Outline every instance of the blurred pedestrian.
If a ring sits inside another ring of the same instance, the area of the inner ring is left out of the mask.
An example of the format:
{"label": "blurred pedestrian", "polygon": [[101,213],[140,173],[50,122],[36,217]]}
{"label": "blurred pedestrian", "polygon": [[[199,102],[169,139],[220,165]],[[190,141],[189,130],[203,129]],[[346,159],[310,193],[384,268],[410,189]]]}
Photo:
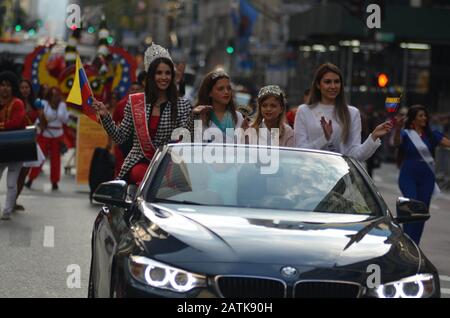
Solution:
{"label": "blurred pedestrian", "polygon": [[[43,113],[43,109],[44,105],[40,99],[36,98],[31,81],[24,79],[20,81],[20,88],[21,98],[24,103],[26,112],[24,119],[24,126],[34,125],[38,119],[39,120],[38,131],[40,132],[44,130],[47,126],[47,122]],[[34,162],[24,162],[17,181],[17,193],[16,202],[14,210],[19,211],[24,211],[24,206],[17,204],[17,200],[22,190],[25,183],[26,178],[32,166],[38,165],[43,156],[41,148],[37,145],[38,160]]]}
{"label": "blurred pedestrian", "polygon": [[246,128],[248,126],[241,113],[237,111],[235,102],[233,96],[230,77],[224,70],[218,69],[207,74],[201,83],[198,95],[197,105],[193,111],[195,118],[202,119],[203,131],[209,128],[216,128],[221,131],[223,138],[220,140],[207,140],[219,143],[234,143],[234,135],[227,136],[227,129]]}
{"label": "blurred pedestrian", "polygon": [[155,153],[157,148],[172,141],[172,134],[175,129],[181,127],[191,129],[188,125],[193,125],[192,108],[190,103],[187,99],[178,98],[177,89],[175,81],[175,67],[169,52],[164,48],[153,43],[145,53],[144,61],[147,76],[145,80],[145,93],[131,95],[125,109],[125,115],[119,127],[114,122],[105,105],[95,99],[93,105],[99,115],[103,126],[115,143],[121,144],[127,140],[130,135],[134,135],[133,147],[125,160],[118,177],[124,179],[133,184],[140,184],[144,176],[149,164]]}
{"label": "blurred pedestrian", "polygon": [[[257,113],[255,121],[252,123],[250,127],[256,129],[258,140],[258,144],[271,145],[271,136],[270,136],[272,129],[278,129],[279,147],[294,147],[294,134],[293,130],[286,122],[286,101],[285,94],[278,85],[270,85],[268,86],[264,86],[259,92],[257,102]],[[266,128],[268,133],[267,135],[263,135],[260,130],[260,128]]]}
{"label": "blurred pedestrian", "polygon": [[[58,184],[60,180],[61,170],[61,149],[63,142],[63,133],[64,135],[63,125],[67,123],[69,119],[69,115],[66,104],[63,100],[61,91],[56,87],[52,87],[49,92],[48,101],[43,101],[44,105],[43,113],[47,122],[47,125],[42,134],[38,136],[38,142],[45,156],[50,155],[50,161],[51,169],[50,178],[52,185],[52,190],[58,190],[59,188]],[[29,175],[29,179],[25,185],[30,188],[35,179],[38,177],[42,169],[43,164],[39,167],[32,168]]]}
{"label": "blurred pedestrian", "polygon": [[45,100],[48,101],[49,91],[50,93],[50,88],[47,84],[43,84],[39,86],[39,89],[37,93],[37,97],[41,100]]}
{"label": "blurred pedestrian", "polygon": [[355,107],[351,106],[346,103],[342,74],[338,67],[330,63],[327,63],[320,66],[315,73],[311,88],[311,96],[308,105],[304,104],[300,106],[297,112],[294,128],[295,134],[295,143],[297,147],[325,150],[336,152],[349,156],[361,161],[366,160],[372,156],[381,144],[380,138],[386,135],[392,129],[392,124],[387,121],[375,128],[363,144],[361,144],[361,119],[359,110]]}
{"label": "blurred pedestrian", "polygon": [[[435,148],[440,145],[450,148],[450,140],[442,134],[437,131],[431,131],[429,123],[429,117],[427,109],[421,105],[410,106],[405,123],[405,117],[397,121],[394,133],[394,145],[398,146],[399,150],[398,154],[399,158],[398,163],[400,163],[399,187],[404,197],[418,200],[424,202],[429,208],[433,192],[437,193],[439,189],[436,183],[434,168],[434,158]],[[425,222],[405,223],[403,227],[405,232],[419,245],[423,231]],[[400,128],[404,125],[405,129]]]}
{"label": "blurred pedestrian", "polygon": [[[25,107],[23,102],[17,97],[20,96],[19,89],[19,81],[17,77],[13,72],[7,71],[0,73],[0,132],[5,131],[19,130],[24,128]],[[17,193],[17,180],[19,176],[22,165],[22,162],[11,162],[9,163],[0,163],[0,180],[1,180],[4,170],[8,168],[7,177],[7,190],[5,207],[4,207],[1,219],[4,220],[11,220],[10,216],[13,211],[15,205]]]}

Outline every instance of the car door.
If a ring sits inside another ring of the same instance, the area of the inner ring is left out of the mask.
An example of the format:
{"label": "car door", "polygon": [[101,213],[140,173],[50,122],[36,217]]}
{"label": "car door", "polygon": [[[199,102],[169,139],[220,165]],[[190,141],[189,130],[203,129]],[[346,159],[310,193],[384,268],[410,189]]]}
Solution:
{"label": "car door", "polygon": [[93,277],[96,297],[110,297],[111,280],[114,258],[117,252],[117,248],[123,234],[130,231],[125,221],[124,216],[125,210],[122,208],[114,206],[103,206],[99,214],[97,220],[98,221],[95,233],[95,237],[93,247],[93,262],[94,272]]}

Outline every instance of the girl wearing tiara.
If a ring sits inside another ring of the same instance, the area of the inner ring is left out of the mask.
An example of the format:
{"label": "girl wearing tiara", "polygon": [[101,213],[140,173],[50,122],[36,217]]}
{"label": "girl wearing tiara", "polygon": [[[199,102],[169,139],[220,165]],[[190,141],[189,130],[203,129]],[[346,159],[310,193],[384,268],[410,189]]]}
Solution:
{"label": "girl wearing tiara", "polygon": [[[215,71],[208,73],[202,81],[199,91],[197,105],[193,111],[195,117],[201,119],[203,126],[203,131],[208,130],[212,135],[206,134],[204,141],[210,141],[222,143],[234,143],[234,134],[227,134],[227,129],[243,128],[244,120],[242,114],[237,111],[233,97],[230,78],[227,73],[220,69]],[[224,139],[217,140],[217,134],[207,128],[214,128],[219,129]],[[214,134],[214,139],[210,138]]]}
{"label": "girl wearing tiara", "polygon": [[278,136],[278,145],[281,147],[294,147],[294,134],[293,130],[286,122],[286,102],[284,93],[279,86],[273,85],[262,87],[259,92],[257,100],[257,113],[255,121],[251,124],[251,128],[255,128],[258,139],[258,144],[271,145],[271,136]]}
{"label": "girl wearing tiara", "polygon": [[115,143],[120,144],[126,141],[130,135],[133,135],[133,147],[124,162],[118,177],[134,184],[140,184],[151,161],[158,147],[171,143],[172,132],[178,128],[186,128],[191,131],[192,119],[192,106],[187,99],[179,98],[175,81],[175,67],[169,52],[164,48],[153,43],[146,51],[144,59],[145,69],[147,73],[144,93],[131,94],[124,112],[124,118],[119,126],[116,126],[105,105],[101,102],[94,100],[93,105],[99,115],[103,126]]}

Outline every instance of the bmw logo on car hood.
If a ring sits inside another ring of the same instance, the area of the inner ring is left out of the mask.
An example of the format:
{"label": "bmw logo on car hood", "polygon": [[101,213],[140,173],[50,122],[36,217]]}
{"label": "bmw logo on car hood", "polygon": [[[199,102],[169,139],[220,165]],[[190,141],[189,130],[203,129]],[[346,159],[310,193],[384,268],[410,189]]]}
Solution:
{"label": "bmw logo on car hood", "polygon": [[297,276],[298,272],[296,268],[288,266],[281,268],[281,273],[284,277],[289,278],[293,278]]}

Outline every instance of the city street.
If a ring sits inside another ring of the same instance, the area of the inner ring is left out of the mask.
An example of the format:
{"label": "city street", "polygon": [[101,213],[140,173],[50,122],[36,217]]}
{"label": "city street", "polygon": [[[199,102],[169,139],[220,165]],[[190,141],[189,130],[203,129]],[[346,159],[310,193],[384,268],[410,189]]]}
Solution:
{"label": "city street", "polygon": [[[12,221],[0,221],[0,253],[1,257],[0,268],[0,297],[86,297],[89,274],[91,228],[98,209],[90,205],[87,194],[76,192],[75,177],[62,174],[62,179],[59,185],[60,190],[52,193],[49,178],[49,166],[45,165],[44,172],[33,185],[31,190],[25,188],[19,200],[26,210],[13,213]],[[1,205],[4,205],[6,185],[6,177],[1,179],[0,194]],[[77,287],[76,274],[80,274],[81,284]],[[71,288],[67,285],[68,278]]]}
{"label": "city street", "polygon": [[[15,212],[12,221],[0,221],[0,253],[1,257],[0,270],[0,297],[86,297],[89,273],[90,251],[90,234],[92,225],[99,207],[91,207],[86,193],[77,192],[74,176],[62,175],[59,192],[51,192],[51,185],[48,180],[49,167],[45,165],[43,174],[33,185],[31,190],[25,189],[19,201],[27,208],[24,212]],[[434,200],[431,211],[432,217],[425,227],[422,248],[431,261],[437,266],[441,277],[442,296],[450,299],[450,235],[448,231],[450,227],[450,193],[445,193],[441,198]],[[383,164],[381,168],[375,171],[374,178],[381,192],[391,209],[395,208],[395,201],[399,194],[396,184],[397,170],[395,166],[390,164]],[[3,205],[5,198],[5,177],[0,184],[0,200]]]}

